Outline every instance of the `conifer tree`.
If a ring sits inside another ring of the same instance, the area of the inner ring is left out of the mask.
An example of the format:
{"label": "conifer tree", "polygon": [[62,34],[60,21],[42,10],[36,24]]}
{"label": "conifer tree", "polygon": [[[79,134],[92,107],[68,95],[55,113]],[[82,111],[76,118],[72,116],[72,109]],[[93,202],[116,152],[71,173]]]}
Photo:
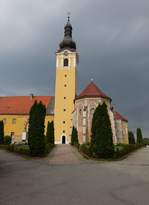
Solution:
{"label": "conifer tree", "polygon": [[96,144],[96,138],[95,138],[97,126],[99,119],[99,113],[100,111],[99,110],[101,109],[101,105],[99,104],[96,108],[94,112],[92,121],[91,134],[92,132],[91,139],[91,143],[92,145]]}
{"label": "conifer tree", "polygon": [[32,107],[30,111],[29,123],[28,140],[29,148],[30,146],[31,155],[36,156],[44,155],[45,151],[45,146],[46,146],[44,134],[44,130],[45,126],[44,125],[45,121],[46,109],[42,102],[37,103],[36,100]]}
{"label": "conifer tree", "polygon": [[94,113],[92,123],[92,130],[91,128],[92,133],[91,144],[93,145],[96,156],[99,157],[107,158],[112,157],[113,153],[114,153],[113,138],[112,130],[108,112],[107,107],[107,106],[104,102],[102,105],[98,105]]}
{"label": "conifer tree", "polygon": [[0,121],[0,144],[3,144],[4,142],[4,125],[3,121]]}
{"label": "conifer tree", "polygon": [[75,146],[79,145],[78,137],[78,133],[76,128],[73,126],[71,137],[71,145],[75,145]]}
{"label": "conifer tree", "polygon": [[142,132],[141,128],[137,128],[137,144],[143,144],[143,139]]}
{"label": "conifer tree", "polygon": [[46,134],[47,138],[47,139],[49,143],[54,145],[54,140],[55,142],[54,137],[54,122],[52,121],[53,122],[48,122],[47,131],[47,136]]}
{"label": "conifer tree", "polygon": [[135,144],[135,139],[134,135],[132,131],[130,131],[128,132],[129,140],[129,144]]}

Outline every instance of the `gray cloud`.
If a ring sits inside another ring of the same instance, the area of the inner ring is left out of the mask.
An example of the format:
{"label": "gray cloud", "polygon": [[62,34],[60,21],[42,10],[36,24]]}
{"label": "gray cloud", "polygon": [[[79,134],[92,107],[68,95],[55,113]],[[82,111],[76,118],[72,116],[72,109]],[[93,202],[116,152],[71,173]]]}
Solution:
{"label": "gray cloud", "polygon": [[20,0],[0,0],[0,31],[1,35],[0,40],[0,95],[27,95],[32,92],[39,95],[54,94],[55,68],[55,53],[59,43],[63,37],[63,27],[66,21],[66,15],[69,10],[72,14],[73,36],[77,42],[77,46],[80,56],[80,61],[78,69],[78,92],[90,81],[90,78],[94,78],[95,82],[108,94],[112,97],[113,103],[121,113],[128,117],[130,129],[134,130],[138,127],[142,127],[145,136],[149,136],[149,130],[148,126],[149,116],[149,111],[148,107],[149,97],[148,93],[149,87],[148,79],[149,73],[149,43],[148,39],[149,33],[149,2],[146,0],[124,0],[95,0],[91,1],[87,0],[82,1],[62,0],[51,1],[47,0]]}

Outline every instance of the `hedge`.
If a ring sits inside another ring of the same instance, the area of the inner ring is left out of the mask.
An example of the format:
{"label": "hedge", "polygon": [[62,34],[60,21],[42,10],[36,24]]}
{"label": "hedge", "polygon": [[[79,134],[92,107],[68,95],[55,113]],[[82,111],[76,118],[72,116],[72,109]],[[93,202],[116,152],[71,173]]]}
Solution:
{"label": "hedge", "polygon": [[12,144],[8,146],[8,150],[12,152],[18,153],[24,155],[30,155],[30,150],[28,145],[26,144]]}
{"label": "hedge", "polygon": [[11,144],[12,138],[11,136],[4,136],[4,144],[7,145]]}
{"label": "hedge", "polygon": [[[9,145],[5,148],[11,152],[14,152],[19,154],[24,155],[30,156],[31,155],[29,146],[27,145],[29,144],[13,144]],[[46,145],[45,150],[45,154],[42,156],[46,156],[49,152],[50,154],[50,152],[54,146],[55,145],[47,144]]]}
{"label": "hedge", "polygon": [[115,151],[113,157],[113,159],[116,159],[121,158],[134,151],[144,146],[141,144],[122,144],[120,145],[115,146]]}
{"label": "hedge", "polygon": [[[115,145],[114,150],[113,156],[110,158],[108,159],[115,159],[113,160],[121,158],[134,151],[144,146],[140,144],[118,144],[120,145]],[[90,158],[103,159],[97,156],[96,155],[94,151],[94,147],[90,144],[92,143],[86,143],[81,145],[80,146],[80,152],[81,152],[85,155]]]}

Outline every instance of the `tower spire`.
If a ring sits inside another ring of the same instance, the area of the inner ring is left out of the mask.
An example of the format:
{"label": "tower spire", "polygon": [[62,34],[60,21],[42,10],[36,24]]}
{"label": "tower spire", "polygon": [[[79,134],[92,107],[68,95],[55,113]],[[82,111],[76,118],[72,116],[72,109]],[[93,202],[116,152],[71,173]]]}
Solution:
{"label": "tower spire", "polygon": [[59,51],[66,49],[69,49],[75,51],[76,49],[76,44],[74,40],[73,42],[72,35],[72,26],[70,22],[70,13],[69,11],[67,18],[67,22],[64,28],[64,37],[63,41],[59,44]]}
{"label": "tower spire", "polygon": [[67,13],[68,17],[67,15],[68,22],[70,22],[70,14],[72,13],[69,12]]}

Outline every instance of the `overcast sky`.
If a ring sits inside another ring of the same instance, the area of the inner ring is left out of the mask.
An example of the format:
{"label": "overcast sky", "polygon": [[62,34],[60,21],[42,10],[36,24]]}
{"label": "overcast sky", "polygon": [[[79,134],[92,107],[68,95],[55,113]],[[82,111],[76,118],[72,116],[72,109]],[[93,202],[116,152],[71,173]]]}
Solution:
{"label": "overcast sky", "polygon": [[63,39],[63,28],[66,22],[67,12],[71,12],[71,21],[73,28],[73,37],[77,44],[77,49],[80,55],[80,60],[78,68],[78,92],[84,88],[90,81],[92,77],[97,85],[108,95],[113,99],[113,103],[117,110],[129,119],[129,128],[134,131],[137,127],[141,127],[145,136],[149,136],[149,37],[149,0],[53,0],[0,0],[0,96],[11,95],[28,95],[33,92],[36,95],[54,95],[55,67],[55,53],[58,48],[58,44]]}

